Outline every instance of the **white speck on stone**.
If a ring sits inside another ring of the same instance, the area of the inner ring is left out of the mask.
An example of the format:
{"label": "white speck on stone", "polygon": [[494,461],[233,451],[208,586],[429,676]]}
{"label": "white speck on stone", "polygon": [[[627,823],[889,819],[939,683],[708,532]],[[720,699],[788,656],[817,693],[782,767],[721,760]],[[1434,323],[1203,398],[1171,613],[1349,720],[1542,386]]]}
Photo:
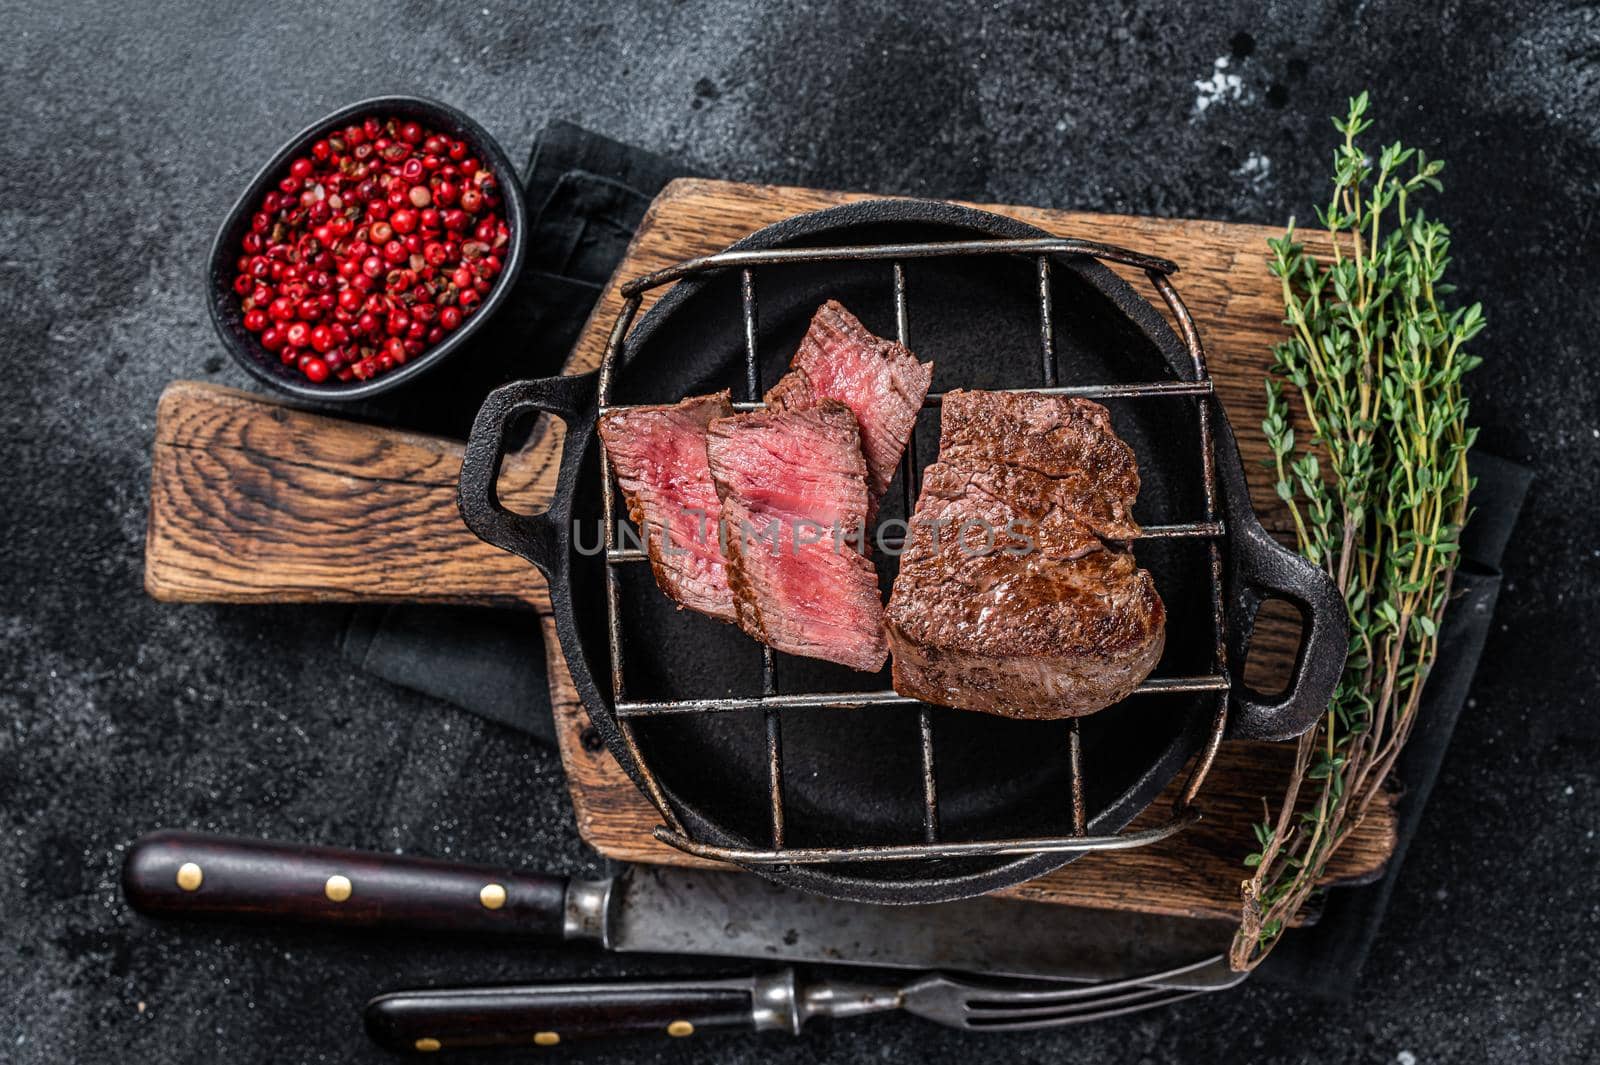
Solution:
{"label": "white speck on stone", "polygon": [[1194,110],[1197,115],[1203,113],[1213,104],[1226,100],[1240,100],[1245,90],[1240,75],[1228,73],[1229,56],[1220,56],[1214,62],[1214,69],[1209,77],[1193,82],[1197,92],[1194,104]]}
{"label": "white speck on stone", "polygon": [[1235,171],[1235,176],[1258,185],[1267,181],[1271,174],[1271,159],[1258,153],[1252,152]]}
{"label": "white speck on stone", "polygon": [[1448,897],[1448,892],[1446,888],[1441,887],[1435,891],[1435,899],[1438,901],[1445,901]]}
{"label": "white speck on stone", "polygon": [[[1065,132],[1067,128],[1067,123],[1063,118],[1055,123],[1055,130],[1058,132]],[[1600,431],[1597,431],[1596,435],[1600,437]]]}
{"label": "white speck on stone", "polygon": [[1416,1065],[1417,1059],[1415,1055],[1408,1050],[1401,1050],[1397,1056],[1398,1065]]}
{"label": "white speck on stone", "polygon": [[1573,786],[1569,784],[1565,787],[1563,792],[1565,796],[1571,796],[1576,792]]}

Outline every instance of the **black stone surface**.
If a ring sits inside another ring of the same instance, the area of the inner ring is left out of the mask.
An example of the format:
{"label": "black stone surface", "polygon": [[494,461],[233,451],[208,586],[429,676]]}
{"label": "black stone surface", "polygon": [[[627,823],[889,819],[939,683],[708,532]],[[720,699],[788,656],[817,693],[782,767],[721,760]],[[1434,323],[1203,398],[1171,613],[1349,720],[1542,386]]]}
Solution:
{"label": "black stone surface", "polygon": [[6,835],[0,889],[0,1061],[382,1061],[360,1032],[357,1012],[368,994],[400,986],[684,969],[685,963],[458,944],[151,924],[126,912],[114,879],[125,842],[150,827],[192,827],[592,872],[575,832],[556,756],[516,734],[351,672],[334,651],[338,610],[158,606],[140,590],[149,451],[156,396],[176,376],[245,384],[211,336],[199,280],[206,243],[238,185],[287,133],[345,101],[387,90],[434,94],[474,113],[517,158],[545,120],[562,116],[729,177],[1155,214],[1280,222],[1323,198],[1334,114],[1347,94],[1371,86],[1381,135],[1423,145],[1451,162],[1437,210],[1456,230],[1455,280],[1491,314],[1472,391],[1484,447],[1537,468],[1540,477],[1512,549],[1497,626],[1374,956],[1350,1002],[1309,1002],[1263,986],[1071,1032],[1000,1038],[956,1035],[901,1017],[820,1027],[800,1041],[733,1037],[557,1051],[597,1061],[965,1060],[980,1052],[1025,1061],[1585,1062],[1599,1056],[1596,754],[1592,605],[1600,595],[1600,406],[1593,363],[1595,205],[1600,189],[1600,23],[1593,10],[1553,3],[1084,5],[654,4],[646,6],[455,4],[99,4],[4,5],[8,52],[0,74],[0,318],[3,562],[0,571],[0,809]]}

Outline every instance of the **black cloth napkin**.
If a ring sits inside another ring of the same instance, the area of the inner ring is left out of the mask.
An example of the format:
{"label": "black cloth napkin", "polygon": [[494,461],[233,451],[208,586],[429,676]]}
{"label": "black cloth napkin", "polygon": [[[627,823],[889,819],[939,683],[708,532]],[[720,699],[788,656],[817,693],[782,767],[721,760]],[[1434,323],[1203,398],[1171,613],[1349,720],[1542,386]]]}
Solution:
{"label": "black cloth napkin", "polygon": [[[473,351],[458,357],[468,368],[384,407],[363,412],[376,420],[463,438],[486,391],[507,380],[557,374],[652,198],[670,179],[689,173],[661,157],[564,123],[554,123],[536,138],[526,183],[532,242],[517,294]],[[1439,656],[1424,697],[1421,721],[1396,769],[1402,789],[1398,847],[1383,876],[1372,884],[1331,890],[1320,922],[1288,934],[1259,972],[1261,978],[1316,994],[1339,995],[1352,990],[1377,934],[1408,846],[1418,827],[1489,630],[1500,581],[1499,564],[1532,476],[1522,466],[1474,453],[1474,516],[1464,536],[1454,602],[1442,626]],[[531,616],[504,610],[401,606],[357,610],[341,641],[344,657],[375,675],[431,695],[553,743],[553,728],[540,633]]]}

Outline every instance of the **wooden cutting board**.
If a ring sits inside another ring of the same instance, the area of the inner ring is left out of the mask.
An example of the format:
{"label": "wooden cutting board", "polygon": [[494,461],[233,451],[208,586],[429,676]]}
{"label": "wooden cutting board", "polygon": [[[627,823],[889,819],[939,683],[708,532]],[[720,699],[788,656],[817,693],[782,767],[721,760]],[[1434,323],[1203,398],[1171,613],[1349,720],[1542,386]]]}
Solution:
{"label": "wooden cutting board", "polygon": [[[531,567],[476,540],[456,515],[454,496],[461,451],[459,443],[312,415],[260,396],[180,381],[161,398],[153,457],[146,586],[157,599],[188,602],[383,601],[482,603],[533,608],[543,621],[560,748],[582,837],[608,857],[671,864],[707,864],[656,842],[650,835],[660,818],[594,736],[559,655],[542,580]],[[1259,427],[1265,413],[1262,386],[1271,344],[1282,332],[1280,292],[1265,263],[1267,227],[988,206],[1056,233],[1118,244],[1172,258],[1182,267],[1175,280],[1201,330],[1218,392],[1238,436],[1257,509],[1268,529],[1288,540],[1290,523],[1260,462],[1268,453]],[[1282,789],[1293,751],[1288,745],[1227,743],[1202,792],[1205,821],[1169,840],[1137,850],[1095,854],[1005,894],[1038,901],[1221,919],[1237,917],[1243,855],[1254,849],[1251,826]],[[713,252],[782,217],[868,196],[682,179],[658,196],[569,359],[568,373],[597,367],[620,302],[620,282],[688,257]],[[562,432],[553,423],[505,467],[501,494],[513,508],[537,510],[551,498]],[[1355,882],[1378,875],[1396,843],[1393,804],[1379,802],[1340,854],[1329,881]],[[1284,675],[1297,630],[1275,613],[1261,621],[1247,676]],[[1135,824],[1160,821],[1170,794]]]}

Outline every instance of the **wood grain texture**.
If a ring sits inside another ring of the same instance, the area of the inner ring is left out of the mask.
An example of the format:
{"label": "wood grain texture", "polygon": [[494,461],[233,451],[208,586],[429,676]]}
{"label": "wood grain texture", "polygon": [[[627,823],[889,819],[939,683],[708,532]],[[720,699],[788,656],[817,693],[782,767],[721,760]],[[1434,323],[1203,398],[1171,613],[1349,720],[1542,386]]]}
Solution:
{"label": "wood grain texture", "polygon": [[[489,603],[547,608],[548,598],[541,576],[521,560],[478,540],[461,524],[455,499],[463,449],[459,443],[311,414],[247,393],[195,382],[178,382],[168,387],[160,402],[152,461],[151,506],[146,548],[146,589],[158,600],[196,602],[377,601]],[[541,509],[554,489],[553,437],[506,464],[501,492],[517,508]]]}
{"label": "wood grain texture", "polygon": [[[542,580],[532,567],[477,540],[460,522],[454,499],[462,446],[452,441],[360,425],[292,409],[277,401],[203,384],[178,382],[161,399],[154,452],[146,582],[152,596],[181,602],[398,601],[487,603],[530,606],[542,612],[558,738],[582,837],[608,857],[664,863],[703,864],[652,839],[659,816],[594,737],[559,654]],[[1265,266],[1267,227],[990,207],[1059,234],[1099,240],[1166,256],[1182,267],[1175,279],[1202,333],[1219,396],[1238,435],[1256,507],[1267,527],[1287,539],[1291,525],[1260,463],[1268,454],[1260,429],[1270,344],[1281,333],[1279,293]],[[1241,857],[1253,848],[1250,824],[1261,816],[1262,799],[1280,794],[1291,750],[1276,744],[1229,744],[1220,756],[1203,793],[1206,820],[1175,838],[1140,850],[1094,855],[1006,894],[1041,901],[1226,919],[1237,916]],[[791,214],[870,196],[683,179],[670,185],[652,205],[621,267],[599,301],[569,362],[569,373],[597,367],[620,302],[620,282],[687,257],[712,252]],[[553,423],[502,471],[501,494],[518,510],[541,510],[553,489],[561,426]],[[1330,876],[1347,882],[1378,873],[1395,845],[1393,805],[1379,803],[1346,847]],[[1297,628],[1277,612],[1258,629],[1247,676],[1286,676]],[[1169,794],[1137,823],[1153,823],[1171,801]]]}

